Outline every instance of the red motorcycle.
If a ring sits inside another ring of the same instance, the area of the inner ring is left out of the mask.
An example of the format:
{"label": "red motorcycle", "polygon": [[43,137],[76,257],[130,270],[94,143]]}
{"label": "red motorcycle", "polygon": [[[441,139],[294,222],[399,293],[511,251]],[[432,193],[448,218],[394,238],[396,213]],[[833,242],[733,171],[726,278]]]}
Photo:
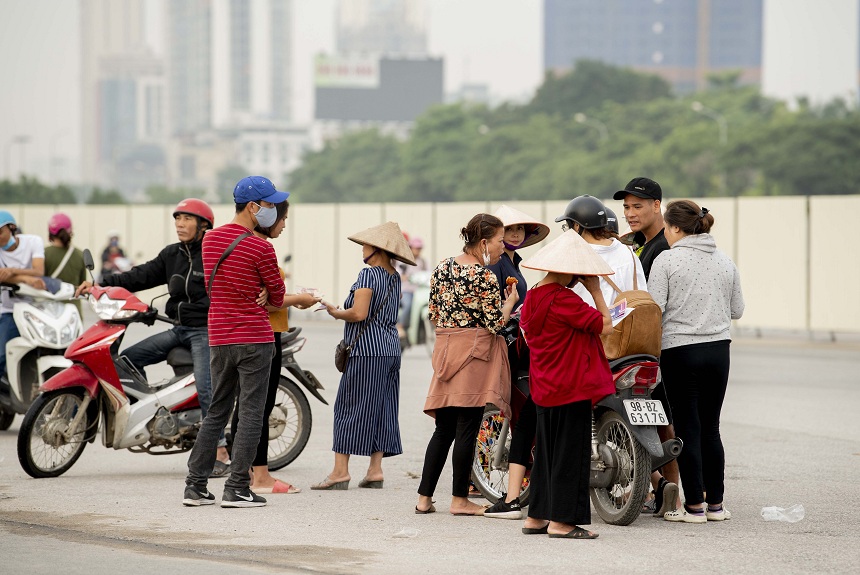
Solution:
{"label": "red motorcycle", "polygon": [[[130,324],[137,322],[152,325],[157,321],[175,323],[121,287],[92,287],[88,299],[101,320],[88,329],[68,347],[64,356],[74,364],[47,380],[24,417],[18,436],[18,456],[23,469],[32,477],[56,477],[70,469],[81,455],[87,443],[95,440],[102,419],[102,440],[105,447],[155,455],[186,452],[192,447],[201,423],[201,411],[198,401],[190,351],[183,347],[173,348],[166,361],[174,369],[174,377],[164,382],[148,382],[128,360],[118,352],[124,333]],[[306,398],[294,381],[282,374],[275,406],[270,416],[269,468],[276,469],[285,466],[297,457],[307,444],[312,424],[310,407]],[[283,366],[316,397],[326,403],[318,391],[322,386],[312,373],[299,367],[292,356],[304,345],[305,339],[297,337],[300,330],[294,329],[283,336]]]}

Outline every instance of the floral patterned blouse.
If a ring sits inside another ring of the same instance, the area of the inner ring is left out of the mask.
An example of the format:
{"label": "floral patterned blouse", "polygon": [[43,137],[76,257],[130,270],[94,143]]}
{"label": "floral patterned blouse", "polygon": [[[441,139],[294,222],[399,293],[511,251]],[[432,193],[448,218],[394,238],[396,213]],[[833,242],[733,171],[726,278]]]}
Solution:
{"label": "floral patterned blouse", "polygon": [[491,270],[478,264],[462,265],[449,258],[439,263],[432,274],[430,286],[429,318],[437,327],[444,328],[484,327],[492,333],[496,333],[504,326],[501,299],[498,280]]}

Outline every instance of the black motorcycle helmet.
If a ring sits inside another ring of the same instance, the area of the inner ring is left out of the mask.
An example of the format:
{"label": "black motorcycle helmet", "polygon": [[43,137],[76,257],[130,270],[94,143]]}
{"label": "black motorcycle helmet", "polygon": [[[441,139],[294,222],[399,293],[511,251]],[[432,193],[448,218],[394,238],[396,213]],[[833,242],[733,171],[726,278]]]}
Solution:
{"label": "black motorcycle helmet", "polygon": [[583,229],[598,229],[607,227],[607,210],[603,203],[598,199],[589,195],[582,195],[570,201],[563,214],[555,219],[556,222],[567,221],[570,228],[573,228],[573,223],[578,223]]}
{"label": "black motorcycle helmet", "polygon": [[613,233],[617,235],[619,234],[619,225],[617,217],[615,213],[609,208],[605,207],[607,218],[607,222],[606,229]]}

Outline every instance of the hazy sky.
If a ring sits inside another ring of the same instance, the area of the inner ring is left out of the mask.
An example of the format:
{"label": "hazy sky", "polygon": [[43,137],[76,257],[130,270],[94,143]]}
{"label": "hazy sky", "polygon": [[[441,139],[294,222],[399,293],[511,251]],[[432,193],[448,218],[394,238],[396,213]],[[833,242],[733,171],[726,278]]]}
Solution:
{"label": "hazy sky", "polygon": [[[68,0],[0,0],[0,71],[5,81],[0,94],[0,150],[3,154],[0,177],[18,173],[25,162],[29,172],[38,171],[48,180],[52,174],[71,176],[69,158],[77,160],[80,137],[79,40],[78,1]],[[488,84],[494,96],[521,99],[536,88],[542,77],[542,0],[427,0],[429,16],[428,29],[431,54],[445,57],[446,91],[454,91],[465,81]],[[787,98],[802,94],[826,99],[836,95],[856,95],[858,51],[857,42],[858,0],[765,0],[764,88],[770,93]],[[294,95],[296,122],[306,123],[312,115],[312,56],[317,52],[334,50],[334,0],[294,0]],[[154,19],[158,12],[158,2],[182,0],[149,0],[148,15]],[[156,29],[149,36],[155,44],[163,43],[163,32]],[[50,168],[51,158],[65,158],[66,164]],[[15,136],[28,136],[28,144],[12,143]]]}

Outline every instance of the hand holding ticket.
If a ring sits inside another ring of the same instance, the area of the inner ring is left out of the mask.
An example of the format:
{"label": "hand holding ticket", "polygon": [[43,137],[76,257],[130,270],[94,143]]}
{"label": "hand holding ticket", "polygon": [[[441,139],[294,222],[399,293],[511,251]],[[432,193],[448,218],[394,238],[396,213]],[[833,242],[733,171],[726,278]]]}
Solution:
{"label": "hand holding ticket", "polygon": [[316,308],[314,311],[321,311],[325,310],[330,307],[333,308],[338,309],[338,306],[324,300],[319,301],[320,307]]}

